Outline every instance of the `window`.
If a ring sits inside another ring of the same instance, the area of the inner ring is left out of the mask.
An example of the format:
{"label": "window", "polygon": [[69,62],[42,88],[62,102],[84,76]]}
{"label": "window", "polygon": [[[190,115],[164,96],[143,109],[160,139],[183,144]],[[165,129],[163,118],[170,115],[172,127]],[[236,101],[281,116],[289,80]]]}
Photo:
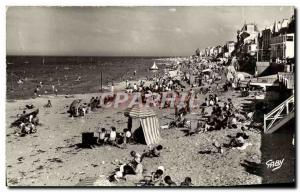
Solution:
{"label": "window", "polygon": [[286,41],[293,41],[293,36],[287,36],[286,39]]}

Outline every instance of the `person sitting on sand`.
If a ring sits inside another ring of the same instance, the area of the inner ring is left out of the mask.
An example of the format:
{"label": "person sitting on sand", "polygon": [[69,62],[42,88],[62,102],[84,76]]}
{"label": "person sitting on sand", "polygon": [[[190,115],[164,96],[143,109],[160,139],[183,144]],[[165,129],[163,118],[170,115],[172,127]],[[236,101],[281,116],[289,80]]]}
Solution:
{"label": "person sitting on sand", "polygon": [[207,99],[209,98],[205,98],[205,102],[206,106],[209,106],[210,104],[209,100]]}
{"label": "person sitting on sand", "polygon": [[224,152],[220,144],[216,141],[213,143],[214,148],[215,146],[217,150],[217,153],[221,153],[222,154]]}
{"label": "person sitting on sand", "polygon": [[122,164],[113,175],[109,177],[109,180],[112,181],[117,181],[117,183],[120,179],[125,180],[126,180],[126,177],[125,176],[131,175],[135,175],[135,169],[129,165],[127,164]]}
{"label": "person sitting on sand", "polygon": [[47,108],[53,107],[52,106],[51,101],[49,99],[47,103],[45,106]]}
{"label": "person sitting on sand", "polygon": [[179,185],[181,186],[185,186],[185,187],[194,185],[192,183],[192,181],[190,177],[186,177],[184,181]]}
{"label": "person sitting on sand", "polygon": [[93,96],[90,100],[90,103],[92,107],[92,103],[93,103],[95,98]]}
{"label": "person sitting on sand", "polygon": [[99,136],[97,142],[100,146],[104,145],[105,144],[107,140],[106,135],[106,129],[104,128],[103,127],[99,133]]}
{"label": "person sitting on sand", "polygon": [[167,184],[167,186],[176,186],[178,185],[174,182],[172,180],[170,176],[166,176],[164,179],[165,184]]}
{"label": "person sitting on sand", "polygon": [[236,129],[237,127],[237,120],[234,114],[231,114],[230,118],[227,120],[229,120],[228,124],[228,128],[232,128]]}
{"label": "person sitting on sand", "polygon": [[35,133],[37,130],[35,126],[33,125],[35,124],[30,123],[26,123],[26,124],[22,122],[19,126],[21,134],[20,132],[20,136],[25,136],[27,134]]}
{"label": "person sitting on sand", "polygon": [[109,142],[112,144],[116,144],[116,139],[117,135],[116,128],[115,127],[111,127],[111,129],[109,137]]}
{"label": "person sitting on sand", "polygon": [[229,110],[229,106],[226,101],[225,103],[224,101],[223,111],[225,111]]}
{"label": "person sitting on sand", "polygon": [[216,93],[214,96],[214,102],[217,104],[219,101],[219,99]]}
{"label": "person sitting on sand", "polygon": [[97,96],[94,101],[93,104],[93,108],[99,108],[100,106],[100,98]]}
{"label": "person sitting on sand", "polygon": [[22,133],[22,131],[25,127],[26,126],[24,122],[21,122],[18,127],[19,127],[19,128],[21,131]]}
{"label": "person sitting on sand", "polygon": [[160,156],[160,152],[163,148],[162,145],[159,145],[155,146],[151,148],[147,151],[143,153],[143,157],[148,157],[150,158],[154,157],[158,157]]}
{"label": "person sitting on sand", "polygon": [[[144,169],[142,163],[137,163],[135,167],[131,167],[133,168],[133,174],[130,174],[125,172],[124,176],[127,182],[128,181],[138,181],[142,179],[143,177],[143,171]],[[128,167],[128,170],[130,170],[130,167]]]}
{"label": "person sitting on sand", "polygon": [[142,161],[142,157],[143,159],[142,155],[141,155],[138,153],[134,151],[131,151],[130,154],[134,159],[131,161],[134,163],[141,163]]}
{"label": "person sitting on sand", "polygon": [[118,182],[120,179],[125,180],[125,176],[124,178],[125,174],[124,174],[125,172],[124,167],[127,165],[125,164],[121,165],[120,167],[111,178],[110,181],[114,181],[114,180]]}
{"label": "person sitting on sand", "polygon": [[215,103],[213,98],[212,97],[209,101],[209,106],[213,106]]}
{"label": "person sitting on sand", "polygon": [[165,185],[163,183],[163,178],[164,170],[163,166],[162,166],[158,167],[158,169],[152,174],[151,179],[151,180],[155,187],[156,186],[161,186]]}
{"label": "person sitting on sand", "polygon": [[245,134],[241,133],[237,133],[235,137],[233,137],[227,146],[233,148],[239,147],[243,147],[243,146],[245,143],[245,139],[246,139],[249,137]]}
{"label": "person sitting on sand", "polygon": [[122,146],[118,144],[117,139],[117,134],[116,129],[115,127],[111,127],[111,132],[110,130],[109,138],[107,143],[113,146],[120,148],[125,148],[123,147]]}
{"label": "person sitting on sand", "polygon": [[17,118],[21,118],[20,117],[25,115],[26,113],[25,109],[22,114],[17,114]]}
{"label": "person sitting on sand", "polygon": [[132,138],[132,134],[128,129],[124,129],[123,132],[123,142],[125,145],[131,142]]}
{"label": "person sitting on sand", "polygon": [[121,166],[118,172],[116,172],[113,176],[114,179],[118,181],[118,179],[122,179],[129,180],[133,181],[133,180],[137,181],[143,178],[143,165],[142,165],[140,160],[136,159],[138,158],[136,157],[140,155],[133,151],[130,152],[131,156],[135,156],[134,160],[129,162],[129,163],[121,165]]}
{"label": "person sitting on sand", "polygon": [[27,125],[26,123],[27,130],[30,130],[28,132],[30,133],[28,134],[35,133],[37,132],[36,126],[32,123],[28,123]]}

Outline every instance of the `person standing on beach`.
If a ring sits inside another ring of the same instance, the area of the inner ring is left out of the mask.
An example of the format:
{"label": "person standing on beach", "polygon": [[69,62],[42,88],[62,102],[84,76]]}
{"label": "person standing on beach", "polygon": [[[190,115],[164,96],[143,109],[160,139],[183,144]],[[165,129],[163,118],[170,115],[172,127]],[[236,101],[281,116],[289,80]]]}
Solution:
{"label": "person standing on beach", "polygon": [[137,73],[135,69],[133,75],[136,76],[136,72]]}
{"label": "person standing on beach", "polygon": [[112,79],[111,91],[113,94],[114,90],[114,84]]}
{"label": "person standing on beach", "polygon": [[52,85],[52,91],[54,95],[55,92],[55,85]]}
{"label": "person standing on beach", "polygon": [[34,96],[37,97],[39,92],[39,86],[38,84],[34,91]]}
{"label": "person standing on beach", "polygon": [[131,133],[132,127],[132,117],[129,116],[128,118],[127,127],[127,131],[128,129]]}
{"label": "person standing on beach", "polygon": [[100,127],[98,131],[99,135],[97,142],[100,146],[104,145],[106,141],[106,129],[105,128],[101,128],[100,130]]}

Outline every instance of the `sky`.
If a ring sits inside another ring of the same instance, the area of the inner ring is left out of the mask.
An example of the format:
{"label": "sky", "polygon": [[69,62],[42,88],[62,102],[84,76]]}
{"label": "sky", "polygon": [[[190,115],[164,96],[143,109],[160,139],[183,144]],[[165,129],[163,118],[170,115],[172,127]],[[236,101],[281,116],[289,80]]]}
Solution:
{"label": "sky", "polygon": [[8,7],[6,11],[6,51],[7,55],[59,55],[94,56],[183,56],[192,55],[197,48],[202,49],[209,46],[224,45],[226,41],[236,40],[236,31],[241,28],[245,22],[256,22],[259,31],[273,24],[275,20],[280,20],[291,17],[293,13],[293,7],[266,7],[262,6],[254,7],[189,7],[185,7]]}

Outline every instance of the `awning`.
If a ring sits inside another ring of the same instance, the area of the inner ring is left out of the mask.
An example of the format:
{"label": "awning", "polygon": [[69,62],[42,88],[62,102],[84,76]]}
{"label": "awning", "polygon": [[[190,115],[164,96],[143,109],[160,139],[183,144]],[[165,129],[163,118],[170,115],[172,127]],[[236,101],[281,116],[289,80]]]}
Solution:
{"label": "awning", "polygon": [[129,116],[133,118],[145,118],[147,117],[156,116],[155,112],[149,107],[140,107],[137,105],[136,105],[131,108],[127,108],[124,113],[124,114]]}

